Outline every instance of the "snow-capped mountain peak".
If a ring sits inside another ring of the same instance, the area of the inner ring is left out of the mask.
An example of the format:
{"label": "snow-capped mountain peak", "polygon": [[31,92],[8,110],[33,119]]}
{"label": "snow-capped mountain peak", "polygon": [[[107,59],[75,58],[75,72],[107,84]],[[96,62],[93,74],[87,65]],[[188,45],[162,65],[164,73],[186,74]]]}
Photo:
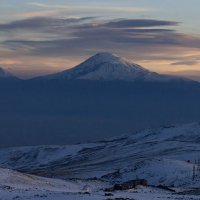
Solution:
{"label": "snow-capped mountain peak", "polygon": [[88,59],[91,60],[98,62],[107,62],[105,61],[110,62],[118,62],[122,59],[120,57],[114,54],[107,52],[102,52],[98,53]]}
{"label": "snow-capped mountain peak", "polygon": [[14,78],[14,77],[11,73],[0,67],[0,78],[3,79],[10,78]]}
{"label": "snow-capped mountain peak", "polygon": [[[112,64],[116,64],[123,65],[123,67],[128,66],[134,68],[136,69],[134,70],[143,70],[147,71],[147,70],[140,66],[136,64],[132,64],[127,60],[124,58],[119,57],[118,55],[107,52],[102,52],[98,53],[88,59],[84,62],[82,64],[95,65],[107,63]],[[79,67],[80,65],[82,66],[80,63]],[[131,65],[133,66],[130,66]]]}
{"label": "snow-capped mountain peak", "polygon": [[157,73],[153,72],[150,71],[137,64],[132,63],[114,54],[109,53],[105,52],[101,52],[103,53],[98,53],[79,65],[73,68],[54,74],[43,77],[44,78],[51,79],[55,79],[78,80],[87,80],[110,81],[118,80],[129,81],[168,81],[176,79],[180,79],[182,78],[172,77],[174,76],[161,75]]}
{"label": "snow-capped mountain peak", "polygon": [[4,69],[0,67],[0,78],[6,78],[10,76],[9,73],[4,70]]}
{"label": "snow-capped mountain peak", "polygon": [[[97,68],[103,68],[105,63],[108,70],[108,68],[113,68],[113,65],[116,65],[114,69],[117,71],[118,70],[120,70],[122,72],[130,71],[132,70],[139,71],[143,71],[147,72],[148,70],[136,64],[131,63],[127,60],[124,58],[119,57],[118,55],[106,52],[100,52],[102,53],[98,53],[86,60],[85,62],[80,65],[78,65],[84,67],[86,66],[84,65],[89,65],[95,69],[93,70],[97,70]],[[101,65],[97,67],[96,65]]]}

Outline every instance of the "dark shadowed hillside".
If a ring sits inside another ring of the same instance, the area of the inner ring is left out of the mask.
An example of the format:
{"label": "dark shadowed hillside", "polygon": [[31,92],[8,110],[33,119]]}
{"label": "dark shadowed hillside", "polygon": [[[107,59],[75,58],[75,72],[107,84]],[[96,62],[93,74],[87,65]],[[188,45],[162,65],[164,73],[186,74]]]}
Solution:
{"label": "dark shadowed hillside", "polygon": [[165,83],[151,82],[135,82],[113,81],[85,81],[49,80],[31,80],[4,84],[0,84],[0,129],[1,145],[24,145],[47,144],[61,144],[83,142],[100,139],[133,131],[162,124],[178,123],[199,120],[200,116],[200,84],[193,82],[169,82]]}

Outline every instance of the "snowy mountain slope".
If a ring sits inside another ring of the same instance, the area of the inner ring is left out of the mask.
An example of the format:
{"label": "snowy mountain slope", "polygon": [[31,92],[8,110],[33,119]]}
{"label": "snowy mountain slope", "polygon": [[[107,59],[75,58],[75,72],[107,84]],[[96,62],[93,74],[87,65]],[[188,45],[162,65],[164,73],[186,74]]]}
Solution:
{"label": "snowy mountain slope", "polygon": [[[91,183],[87,182],[81,182],[58,180],[60,179],[45,178],[21,173],[11,170],[0,168],[0,199],[5,200],[12,200],[17,199],[21,200],[34,199],[34,200],[41,199],[57,199],[61,200],[82,199],[87,199],[88,196],[82,194],[88,190],[86,187]],[[103,185],[95,182],[92,183],[90,188],[95,190],[103,187]],[[93,197],[97,197],[97,194],[94,194]],[[104,187],[106,187],[105,183]],[[99,197],[100,200],[100,194]]]}
{"label": "snowy mountain slope", "polygon": [[199,187],[200,183],[199,184],[199,180],[192,181],[192,178],[193,164],[188,162],[184,160],[171,159],[167,158],[156,158],[147,160],[138,163],[133,167],[135,168],[128,168],[120,170],[116,175],[112,177],[106,176],[103,178],[110,178],[110,180],[116,181],[120,181],[134,180],[138,178],[138,177],[142,179],[146,179],[150,185],[157,185],[161,184],[170,186],[173,185],[177,187],[188,187],[186,186],[195,187]]}
{"label": "snowy mountain slope", "polygon": [[[56,179],[44,178],[21,173],[14,171],[0,168],[0,199],[5,200],[12,200],[16,199],[21,200],[25,200],[29,199],[40,200],[44,199],[49,200],[55,199],[58,200],[70,200],[74,199],[79,200],[97,200],[108,199],[105,195],[106,194],[103,190],[109,185],[107,183],[93,180],[89,181],[85,180],[77,181],[65,181]],[[152,199],[156,200],[160,199],[165,200],[169,199],[173,200],[177,199],[188,200],[198,200],[200,196],[196,195],[190,196],[177,194],[173,192],[163,190],[158,188],[150,187],[138,187],[134,190],[120,191],[112,192],[113,197],[109,199],[127,199],[147,200]],[[90,194],[85,193],[89,192]]]}
{"label": "snowy mountain slope", "polygon": [[37,174],[44,176],[66,178],[103,178],[104,180],[117,181],[138,178],[146,178],[150,184],[174,184],[177,186],[183,186],[200,185],[200,181],[192,182],[192,171],[194,160],[199,158],[200,148],[200,123],[193,123],[178,126],[164,127],[154,130],[145,130],[126,137],[111,139],[91,144],[68,146],[48,146],[32,147],[10,148],[0,149],[0,166],[19,170],[30,173]]}
{"label": "snowy mountain slope", "polygon": [[19,79],[14,76],[14,75],[0,67],[0,80],[3,79],[1,80],[12,79]]}
{"label": "snowy mountain slope", "polygon": [[4,68],[0,68],[0,78],[5,78],[10,77],[10,74],[3,69]]}
{"label": "snowy mountain slope", "polygon": [[113,54],[104,52],[105,53],[99,53],[91,57],[84,62],[77,66],[71,69],[65,71],[50,75],[42,77],[44,79],[56,79],[79,80],[92,80],[111,81],[115,80],[134,81],[160,81],[162,82],[186,80],[187,79],[179,78],[174,76],[162,75],[159,74],[154,72],[150,72],[150,71],[138,65],[133,63],[133,64]]}
{"label": "snowy mountain slope", "polygon": [[15,169],[15,167],[22,169],[28,164],[35,166],[36,168],[40,168],[40,167],[49,165],[49,163],[53,163],[57,160],[63,160],[67,158],[70,159],[71,157],[75,157],[82,149],[87,148],[96,148],[98,144],[79,144],[81,145],[60,146],[43,146],[27,147],[7,148],[1,148],[0,151],[1,151],[1,155],[0,162],[4,164],[2,165],[9,168],[11,165],[11,168]]}
{"label": "snowy mountain slope", "polygon": [[81,189],[80,185],[74,183],[61,180],[57,179],[44,178],[42,177],[25,174],[20,173],[12,170],[4,169],[0,168],[0,186],[5,186],[17,189],[24,189],[22,190],[28,189],[44,191],[61,192],[63,192],[76,193],[81,191]]}

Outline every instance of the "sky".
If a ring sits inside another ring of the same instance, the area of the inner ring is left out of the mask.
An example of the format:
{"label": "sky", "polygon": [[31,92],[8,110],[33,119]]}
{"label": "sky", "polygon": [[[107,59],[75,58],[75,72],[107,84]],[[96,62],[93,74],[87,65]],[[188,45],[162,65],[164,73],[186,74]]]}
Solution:
{"label": "sky", "polygon": [[52,73],[70,68],[78,64],[87,58],[98,52],[109,52],[117,54],[128,59],[132,62],[139,64],[150,70],[162,73],[183,75],[200,80],[200,16],[199,12],[200,4],[200,0],[110,0],[37,0],[0,0],[0,66],[8,70],[18,76],[24,78],[28,78],[40,75]]}

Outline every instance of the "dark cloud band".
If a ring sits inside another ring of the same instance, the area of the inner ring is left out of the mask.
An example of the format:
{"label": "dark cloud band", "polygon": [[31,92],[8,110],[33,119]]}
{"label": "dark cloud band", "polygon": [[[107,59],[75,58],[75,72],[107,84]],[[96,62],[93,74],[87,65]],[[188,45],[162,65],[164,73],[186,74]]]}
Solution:
{"label": "dark cloud band", "polygon": [[[5,31],[12,32],[12,36],[1,42],[4,48],[15,51],[15,53],[27,54],[33,56],[48,56],[79,55],[87,54],[87,52],[93,53],[104,50],[109,51],[125,51],[123,52],[131,51],[140,53],[149,50],[149,55],[153,52],[158,52],[165,48],[173,47],[190,48],[200,48],[200,38],[178,32],[173,28],[179,24],[178,22],[149,19],[122,19],[108,20],[106,21],[99,18],[88,17],[82,18],[70,18],[64,19],[42,17],[38,18],[31,18],[13,22],[6,24],[0,24],[0,34]],[[25,37],[27,33],[32,35],[31,39]],[[13,35],[17,36],[18,39],[13,39]],[[35,35],[36,31],[39,35]]]}

